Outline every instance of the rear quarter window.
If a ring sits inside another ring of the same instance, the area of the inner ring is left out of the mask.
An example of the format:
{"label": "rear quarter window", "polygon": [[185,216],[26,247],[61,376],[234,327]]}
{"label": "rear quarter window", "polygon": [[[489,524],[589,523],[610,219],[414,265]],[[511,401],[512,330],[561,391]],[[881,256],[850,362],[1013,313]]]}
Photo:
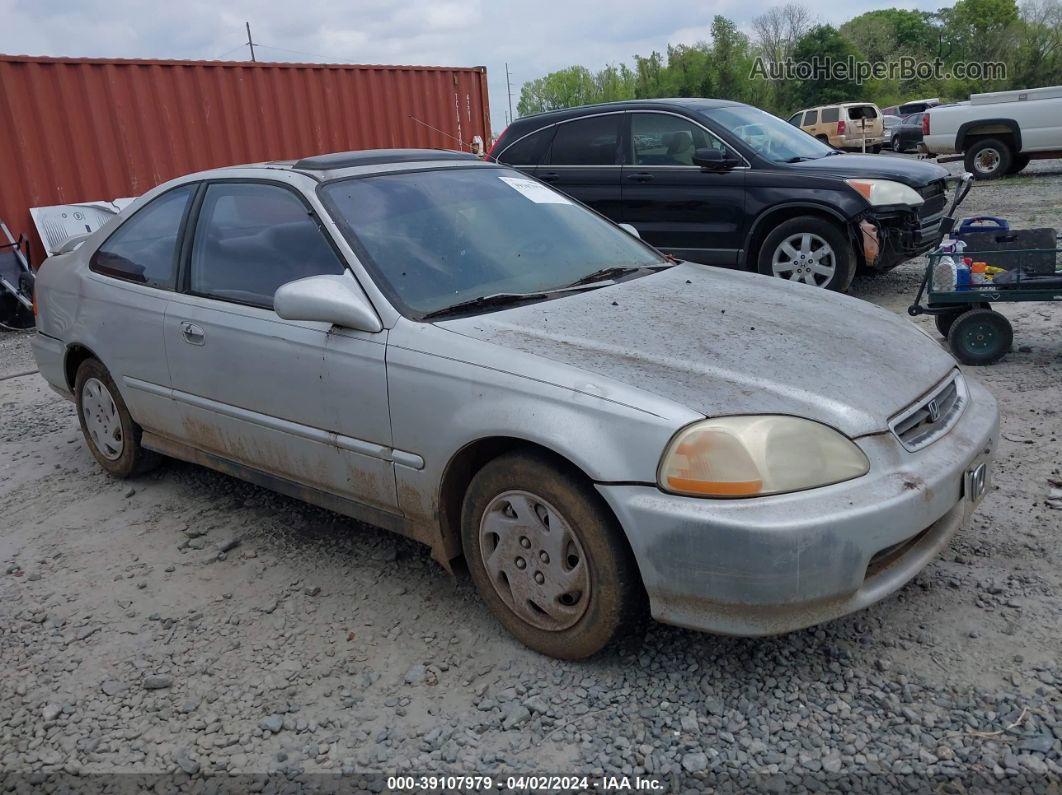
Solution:
{"label": "rear quarter window", "polygon": [[161,289],[172,290],[175,285],[179,236],[190,201],[198,185],[188,184],[173,189],[156,198],[138,210],[120,226],[95,252],[90,263],[90,270],[112,277]]}
{"label": "rear quarter window", "polygon": [[557,127],[552,126],[527,134],[519,134],[513,137],[514,142],[501,151],[497,158],[498,161],[515,166],[534,166],[540,163],[551,142]]}
{"label": "rear quarter window", "polygon": [[836,107],[822,109],[822,123],[834,123],[839,121],[839,109]]}

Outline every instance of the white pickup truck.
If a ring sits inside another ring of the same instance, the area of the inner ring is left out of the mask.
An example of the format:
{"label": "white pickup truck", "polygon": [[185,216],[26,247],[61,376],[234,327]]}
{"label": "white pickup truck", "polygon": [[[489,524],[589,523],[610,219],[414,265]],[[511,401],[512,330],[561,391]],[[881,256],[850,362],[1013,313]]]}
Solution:
{"label": "white pickup truck", "polygon": [[937,106],[927,110],[922,118],[923,135],[922,150],[932,156],[959,153],[964,155],[966,169],[977,179],[992,179],[1021,171],[1031,159],[1062,158],[1062,85],[1025,90],[1006,91],[971,95],[969,101]]}

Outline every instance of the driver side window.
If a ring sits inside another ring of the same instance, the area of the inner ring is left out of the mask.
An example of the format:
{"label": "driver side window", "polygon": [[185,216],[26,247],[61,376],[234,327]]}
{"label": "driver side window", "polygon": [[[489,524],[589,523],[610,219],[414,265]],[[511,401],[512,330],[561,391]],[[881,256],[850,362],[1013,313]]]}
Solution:
{"label": "driver side window", "polygon": [[636,112],[631,114],[631,137],[633,152],[632,163],[636,165],[679,165],[692,166],[694,150],[702,148],[714,148],[725,152],[726,148],[720,139],[690,121],[674,115]]}
{"label": "driver side window", "polygon": [[344,273],[344,266],[305,204],[293,191],[279,185],[249,182],[221,183],[208,185],[196,230],[190,269],[190,291],[197,295],[272,309],[275,290],[285,283],[309,276]]}

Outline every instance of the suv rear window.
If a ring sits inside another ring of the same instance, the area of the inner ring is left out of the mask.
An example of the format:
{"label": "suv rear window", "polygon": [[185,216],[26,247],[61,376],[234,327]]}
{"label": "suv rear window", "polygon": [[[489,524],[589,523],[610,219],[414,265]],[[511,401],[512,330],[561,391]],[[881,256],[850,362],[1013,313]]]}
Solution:
{"label": "suv rear window", "polygon": [[536,165],[540,163],[553,138],[556,128],[551,126],[537,131],[516,140],[516,142],[502,150],[497,159],[501,162],[513,165]]}
{"label": "suv rear window", "polygon": [[823,108],[822,115],[822,123],[833,123],[839,121],[839,110],[837,107]]}
{"label": "suv rear window", "polygon": [[553,165],[617,165],[618,145],[620,124],[624,114],[614,113],[565,122],[557,125],[549,162]]}
{"label": "suv rear window", "polygon": [[878,118],[878,114],[873,106],[865,105],[863,106],[855,106],[847,108],[848,118],[854,120],[858,120],[863,118],[870,119]]}

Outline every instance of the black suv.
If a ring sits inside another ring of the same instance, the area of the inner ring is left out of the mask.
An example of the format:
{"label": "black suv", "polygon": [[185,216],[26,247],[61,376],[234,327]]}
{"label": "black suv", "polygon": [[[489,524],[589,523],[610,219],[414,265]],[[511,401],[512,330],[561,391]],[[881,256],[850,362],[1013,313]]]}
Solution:
{"label": "black suv", "polygon": [[497,140],[489,155],[560,189],[616,222],[632,225],[647,242],[684,260],[749,269],[836,290],[847,289],[858,267],[884,271],[935,246],[941,238],[940,224],[945,212],[945,170],[936,165],[886,156],[843,154],[782,120],[750,105],[700,98],[616,102],[554,111],[516,119]]}

